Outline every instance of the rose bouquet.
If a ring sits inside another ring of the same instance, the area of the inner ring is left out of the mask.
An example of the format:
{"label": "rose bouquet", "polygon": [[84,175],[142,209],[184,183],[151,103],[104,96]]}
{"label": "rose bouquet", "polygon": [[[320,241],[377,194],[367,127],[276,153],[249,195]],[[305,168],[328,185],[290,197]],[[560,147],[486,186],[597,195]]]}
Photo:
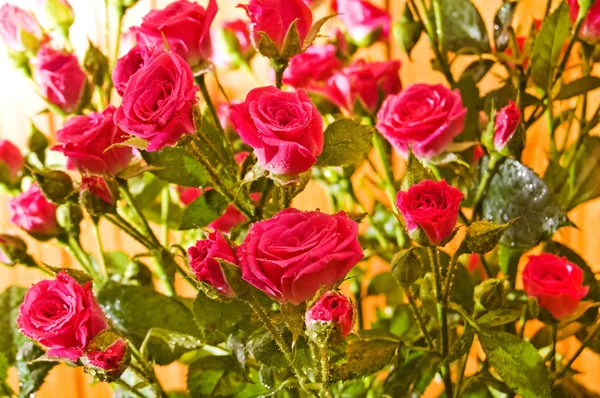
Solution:
{"label": "rose bouquet", "polygon": [[[56,363],[79,367],[99,381],[110,383],[117,397],[402,397],[439,394],[446,397],[538,397],[597,396],[578,382],[572,364],[586,347],[600,353],[599,286],[595,273],[577,251],[555,240],[557,230],[574,227],[567,212],[600,196],[600,139],[592,133],[600,120],[600,108],[591,99],[600,79],[592,74],[598,55],[600,5],[590,0],[548,1],[542,23],[518,24],[519,2],[504,2],[495,16],[492,38],[471,0],[408,0],[400,20],[393,24],[389,13],[365,0],[242,0],[246,18],[213,23],[216,14],[230,15],[213,0],[198,3],[182,0],[152,11],[127,32],[130,48],[120,48],[121,29],[114,46],[102,49],[91,42],[83,60],[75,57],[68,33],[75,16],[67,0],[45,0],[34,13],[9,4],[0,7],[0,32],[13,63],[33,84],[50,111],[64,119],[52,141],[34,125],[24,153],[9,141],[0,140],[0,182],[9,199],[11,222],[30,238],[63,246],[80,265],[79,269],[43,263],[30,254],[19,234],[0,234],[0,262],[40,270],[47,278],[27,289],[13,285],[0,295],[0,396],[33,396]],[[433,66],[447,81],[443,84],[400,82],[398,60],[373,62],[363,55],[372,45],[398,46],[409,55],[423,35],[433,49]],[[238,68],[259,80],[250,63],[259,56],[270,59],[271,80],[232,100],[222,88],[217,75]],[[526,139],[538,119],[545,119],[549,165],[540,176],[522,163]],[[156,378],[155,367],[177,361],[188,367],[186,391],[166,391]],[[139,243],[129,253],[105,251],[99,223],[110,223]],[[293,206],[309,182],[320,184],[330,201],[320,209],[301,211]],[[105,0],[118,26],[136,0]],[[82,223],[93,225],[98,248],[81,245]],[[556,343],[570,337],[580,341],[579,351],[567,356]],[[384,304],[369,314],[365,298],[384,295]],[[495,80],[496,88],[484,94],[478,89],[483,78]],[[18,369],[19,389],[7,382],[7,369]],[[192,297],[175,288],[175,279],[189,283]]]}

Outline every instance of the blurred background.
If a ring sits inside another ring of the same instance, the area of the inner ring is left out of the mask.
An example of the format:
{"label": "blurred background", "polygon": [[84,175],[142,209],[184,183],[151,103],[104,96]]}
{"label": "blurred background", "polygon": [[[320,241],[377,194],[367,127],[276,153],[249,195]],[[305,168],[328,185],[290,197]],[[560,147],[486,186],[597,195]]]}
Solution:
{"label": "blurred background", "polygon": [[[0,46],[0,138],[9,139],[19,146],[24,145],[29,133],[31,120],[51,138],[62,123],[62,119],[40,113],[45,107],[28,81],[17,71],[13,69],[5,54],[4,48]],[[596,201],[578,207],[568,215],[578,228],[564,228],[558,233],[557,240],[574,248],[598,272],[600,265],[600,246],[597,233],[600,229],[600,202]],[[382,60],[391,57],[402,60],[401,77],[404,86],[419,82],[440,83],[444,81],[442,74],[434,71],[431,66],[431,55],[426,38],[422,37],[409,60],[392,41],[389,46],[379,43],[364,53],[363,57],[372,60]],[[41,398],[59,398],[111,397],[110,386],[103,384],[92,385],[92,379],[80,370],[61,365],[54,368],[37,396]],[[75,12],[76,20],[71,29],[71,40],[81,61],[89,39],[102,49],[106,47],[104,0],[69,0]],[[539,125],[528,133],[524,163],[538,172],[545,170],[547,163],[545,154],[548,146],[543,125]],[[600,393],[600,381],[597,376],[600,369],[600,356],[586,350],[573,366],[585,373],[578,377],[593,391]],[[73,264],[69,255],[51,243],[41,244],[29,239],[30,253],[49,265],[69,267]],[[244,71],[220,72],[219,77],[230,97],[242,99],[255,84]],[[0,291],[13,284],[27,287],[41,279],[42,273],[21,267],[13,268],[0,268]],[[312,184],[294,202],[294,208],[328,211],[327,199],[317,184]],[[136,243],[106,224],[101,224],[106,250],[141,251]],[[160,381],[166,389],[185,388],[186,368],[175,364],[159,369]],[[143,16],[151,9],[164,7],[170,0],[140,0],[138,4],[128,11],[124,21],[125,30],[130,26],[139,24]],[[519,4],[517,25],[530,26],[533,18],[541,18],[546,1],[537,0],[521,0]],[[235,7],[241,0],[218,0],[219,10],[213,27],[218,28],[221,21],[243,16],[243,11]],[[493,17],[503,0],[474,0],[490,29],[493,25]],[[375,4],[388,9],[394,21],[399,20],[405,2],[401,0],[370,0]],[[0,230],[24,235],[9,223],[6,195],[0,195]],[[362,302],[365,313],[365,328],[372,322],[375,307],[385,305],[385,301],[371,296]],[[271,80],[268,62],[256,56],[252,64],[265,84]],[[479,85],[482,95],[497,86],[499,77],[490,72]],[[91,224],[83,225],[84,247],[92,252],[96,249],[93,242]],[[578,347],[577,341],[571,337],[558,348],[565,356],[573,353]],[[0,5],[9,2],[35,11],[36,0],[0,0]],[[387,265],[371,260],[368,275],[372,276],[384,270]],[[364,190],[358,193],[363,204],[372,201],[373,193]],[[187,286],[177,280],[177,290],[185,295],[190,293]],[[460,73],[468,63],[457,63],[452,66],[454,73]],[[397,177],[402,175],[402,160],[395,158]],[[315,13],[326,16],[328,0]],[[123,53],[131,46],[126,37],[121,46]],[[15,384],[16,378],[12,373],[10,383]],[[437,392],[434,385],[430,393]],[[115,38],[113,31],[108,37]]]}

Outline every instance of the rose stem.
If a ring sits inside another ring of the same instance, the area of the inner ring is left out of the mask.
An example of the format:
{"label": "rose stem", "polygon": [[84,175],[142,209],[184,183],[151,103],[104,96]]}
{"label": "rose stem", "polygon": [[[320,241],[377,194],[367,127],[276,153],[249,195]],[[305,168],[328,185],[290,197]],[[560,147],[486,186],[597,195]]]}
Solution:
{"label": "rose stem", "polygon": [[[111,61],[112,67],[109,69],[113,70],[119,56],[121,36],[121,33],[123,25],[123,20],[125,12],[125,8],[121,6],[116,6],[115,8],[117,12],[117,25],[115,43],[114,53],[113,58]],[[111,100],[113,85],[112,78],[108,78],[108,84],[106,94],[107,99],[106,103],[110,104]],[[107,19],[106,23],[108,24],[109,15],[107,7],[106,19]],[[111,43],[106,43],[108,49],[110,44]]]}
{"label": "rose stem", "polygon": [[163,245],[168,248],[169,242],[169,223],[168,225],[169,218],[170,196],[169,188],[169,184],[166,184],[162,191],[161,204],[161,220],[163,236]]}
{"label": "rose stem", "polygon": [[93,217],[93,227],[99,253],[99,258],[100,274],[105,280],[108,279],[108,274],[106,261],[105,254],[102,242],[100,230],[99,225],[99,218]]}
{"label": "rose stem", "polygon": [[412,293],[409,285],[404,291],[405,294],[421,329],[421,331],[425,338],[430,349],[434,349],[435,347],[433,341],[430,336],[427,330],[426,326],[418,308],[416,302]]}
{"label": "rose stem", "polygon": [[558,326],[556,322],[552,322],[551,328],[552,342],[550,356],[550,372],[555,374],[556,370],[556,348],[557,340]]}
{"label": "rose stem", "polygon": [[456,250],[451,258],[449,265],[448,273],[446,277],[446,281],[445,286],[443,293],[443,300],[445,304],[447,304],[450,296],[450,291],[454,277],[454,272],[458,262],[459,257],[463,254],[461,249],[462,247],[462,243]]}
{"label": "rose stem", "polygon": [[491,180],[495,173],[500,161],[504,159],[501,155],[493,153],[488,161],[488,163],[478,187],[475,198],[473,206],[473,212],[470,223],[474,223],[472,222],[475,221],[479,211],[479,208],[484,197]]}
{"label": "rose stem", "polygon": [[66,248],[71,254],[77,260],[84,270],[94,281],[98,281],[101,279],[98,273],[95,269],[88,256],[81,246],[78,237],[73,236],[69,235],[66,241],[62,242]]}
{"label": "rose stem", "polygon": [[330,397],[331,395],[329,392],[329,361],[328,350],[326,342],[321,346],[319,346],[319,361],[321,365],[322,394],[320,394],[324,397]]}
{"label": "rose stem", "polygon": [[283,83],[282,81],[284,73],[288,66],[289,62],[287,59],[281,59],[283,60],[278,60],[273,62],[273,69],[275,70],[276,78],[276,87],[281,90]]}
{"label": "rose stem", "polygon": [[119,379],[119,380],[114,381],[115,384],[127,391],[130,392],[136,396],[142,398],[146,398],[145,396],[136,389],[125,382]]}
{"label": "rose stem", "polygon": [[570,369],[574,362],[578,357],[584,350],[588,345],[596,336],[600,330],[600,321],[590,333],[584,340],[579,348],[573,356],[567,363],[553,378],[555,380],[560,378]]}

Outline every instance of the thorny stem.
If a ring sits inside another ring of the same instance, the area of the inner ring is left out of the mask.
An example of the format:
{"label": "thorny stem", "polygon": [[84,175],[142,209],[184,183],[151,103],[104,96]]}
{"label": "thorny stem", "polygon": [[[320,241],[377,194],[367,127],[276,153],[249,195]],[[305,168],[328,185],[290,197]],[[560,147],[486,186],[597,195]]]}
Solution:
{"label": "thorny stem", "polygon": [[98,248],[99,256],[100,274],[104,279],[108,279],[108,273],[105,255],[105,252],[103,247],[101,235],[99,225],[99,219],[94,219],[93,221],[94,233],[96,240]]}
{"label": "thorny stem", "polygon": [[421,331],[425,338],[430,349],[434,349],[434,344],[432,339],[427,329],[424,321],[416,304],[415,299],[409,287],[403,290],[407,298],[420,327]]}
{"label": "thorny stem", "polygon": [[500,162],[504,158],[498,154],[492,154],[488,162],[487,167],[484,171],[484,173],[478,187],[474,201],[473,206],[473,214],[471,219],[471,223],[476,220],[479,210],[482,201],[485,196],[488,187],[493,177]]}

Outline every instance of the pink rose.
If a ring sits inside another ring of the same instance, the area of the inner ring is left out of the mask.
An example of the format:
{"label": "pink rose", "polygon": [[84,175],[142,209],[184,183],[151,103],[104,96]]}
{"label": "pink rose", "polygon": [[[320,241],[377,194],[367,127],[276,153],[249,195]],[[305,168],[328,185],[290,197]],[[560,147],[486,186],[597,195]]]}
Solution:
{"label": "pink rose", "polygon": [[389,33],[391,18],[390,14],[385,10],[377,7],[366,0],[334,0],[332,6],[339,15],[339,18],[345,26],[346,31],[354,44],[360,47],[366,47],[379,40],[387,40]]}
{"label": "pink rose", "polygon": [[507,144],[513,136],[516,131],[521,119],[521,114],[520,110],[512,100],[510,100],[508,105],[497,112],[495,117],[494,136],[494,146],[497,151],[501,151]]}
{"label": "pink rose", "polygon": [[346,110],[350,113],[354,113],[357,103],[360,103],[365,110],[370,113],[375,113],[380,103],[380,99],[399,92],[402,88],[399,76],[400,61],[376,62],[368,63],[363,60],[358,60],[349,66],[331,76],[328,80],[326,86],[323,90],[325,96],[338,106]]}
{"label": "pink rose", "polygon": [[330,215],[314,211],[304,212],[290,208],[277,213],[273,218],[253,224],[244,241],[236,250],[241,266],[243,279],[280,302],[288,302],[296,305],[304,301],[312,299],[321,287],[329,289],[342,279],[364,256],[357,237],[358,229],[356,222],[348,218],[344,212]]}
{"label": "pink rose", "polygon": [[525,292],[530,296],[538,298],[539,305],[549,311],[554,318],[560,321],[566,318],[574,312],[582,298],[586,296],[589,290],[589,286],[583,286],[583,271],[576,265],[570,262],[564,257],[560,258],[552,254],[543,253],[535,256],[529,256],[529,261],[524,268],[522,277]]}
{"label": "pink rose", "polygon": [[401,191],[397,193],[396,204],[406,223],[406,227],[411,237],[419,228],[425,233],[430,243],[437,246],[444,243],[452,234],[456,226],[461,201],[464,195],[456,188],[447,184],[445,180],[439,181],[425,180],[410,187],[407,192]]}
{"label": "pink rose", "polygon": [[207,283],[215,288],[223,295],[232,298],[235,294],[225,279],[223,272],[219,263],[216,259],[221,259],[234,264],[238,264],[237,257],[227,242],[220,233],[215,231],[209,234],[205,240],[198,240],[195,246],[188,248],[188,253],[190,260],[190,266],[195,273],[198,280]]}
{"label": "pink rose", "polygon": [[181,56],[189,65],[193,67],[210,58],[211,54],[211,47],[210,26],[218,10],[216,0],[209,0],[206,10],[197,3],[184,0],[177,0],[161,10],[152,10],[144,17],[142,25],[131,29],[137,43],[148,46],[164,47],[165,40],[170,49]]}
{"label": "pink rose", "polygon": [[31,13],[11,4],[3,4],[0,8],[0,35],[4,41],[7,48],[11,51],[16,52],[35,51],[44,39],[44,35],[40,25],[32,13]]}
{"label": "pink rose", "polygon": [[355,314],[354,307],[348,298],[341,294],[336,292],[331,292],[323,295],[312,305],[305,315],[305,323],[309,332],[318,328],[332,324],[345,338],[351,331],[354,324]]}
{"label": "pink rose", "polygon": [[237,6],[245,10],[250,20],[250,28],[255,46],[258,47],[261,40],[261,31],[273,41],[278,49],[282,49],[286,35],[293,22],[296,21],[296,25],[301,43],[303,43],[312,25],[312,13],[307,5],[301,0],[250,0],[249,4]]}
{"label": "pink rose", "polygon": [[377,128],[396,150],[403,154],[407,153],[408,147],[412,145],[412,150],[417,157],[428,158],[442,153],[455,137],[462,132],[467,109],[463,106],[459,90],[452,91],[441,85],[414,84],[403,91],[399,94],[390,96],[385,99],[377,115]]}
{"label": "pink rose", "polygon": [[241,64],[246,63],[254,56],[255,50],[252,44],[248,27],[248,22],[241,19],[229,21],[223,23],[221,29],[216,29],[211,31],[213,48],[212,56],[212,60],[215,65],[219,67],[239,67]]}
{"label": "pink rose", "polygon": [[0,181],[5,180],[5,178],[3,169],[6,168],[6,183],[14,184],[19,180],[24,166],[24,159],[19,149],[11,142],[7,140],[0,140]]}
{"label": "pink rose", "polygon": [[178,54],[166,52],[155,57],[151,62],[144,66],[131,76],[124,93],[121,106],[117,110],[114,117],[116,123],[121,129],[130,134],[148,141],[147,151],[156,151],[166,146],[174,145],[183,134],[189,134],[195,131],[193,116],[193,108],[195,100],[195,94],[198,88],[194,83],[193,73],[188,64]]}
{"label": "pink rose", "polygon": [[[97,335],[95,339],[90,342],[84,354],[82,361],[86,367],[86,372],[90,373],[102,381],[113,381],[121,375],[126,370],[129,365],[131,357],[127,342],[123,339],[117,336],[111,331],[106,331]],[[106,344],[105,339],[112,340]]]}
{"label": "pink rose", "polygon": [[167,51],[162,48],[151,45],[147,46],[136,45],[125,55],[118,59],[112,73],[113,84],[119,95],[123,96],[129,80],[133,74],[152,61],[157,56]]}
{"label": "pink rose", "polygon": [[[591,44],[596,44],[600,39],[600,2],[594,2],[588,11],[583,24],[579,33],[579,38]],[[580,8],[577,0],[566,0],[570,8],[570,16],[573,22],[576,21]]]}
{"label": "pink rose", "polygon": [[55,50],[48,46],[42,46],[38,52],[34,62],[33,78],[40,88],[42,96],[50,103],[61,109],[64,113],[73,113],[79,108],[87,82],[87,77],[78,62],[76,55],[59,50]]}
{"label": "pink rose", "polygon": [[289,64],[283,75],[283,82],[298,88],[305,88],[310,86],[311,84],[326,81],[336,71],[342,67],[342,62],[336,55],[337,48],[332,44],[328,44],[323,46],[312,45],[304,52],[297,55],[290,59]]}
{"label": "pink rose", "polygon": [[321,116],[304,91],[284,92],[272,86],[253,89],[249,92],[244,103],[231,106],[231,120],[242,140],[246,144],[253,147],[260,166],[277,175],[295,175],[309,170],[316,162],[323,149],[323,122]]}
{"label": "pink rose", "polygon": [[59,234],[59,228],[56,217],[56,205],[48,201],[43,195],[38,185],[34,184],[26,191],[10,199],[8,203],[11,216],[11,222],[33,235],[42,238],[50,238]]}
{"label": "pink rose", "polygon": [[92,112],[87,115],[76,116],[69,119],[62,129],[56,133],[57,144],[51,149],[60,152],[66,156],[76,168],[85,173],[115,175],[127,167],[132,157],[132,148],[113,145],[124,142],[130,137],[114,124],[115,106],[109,105],[102,113]]}
{"label": "pink rose", "polygon": [[19,308],[19,315],[17,322],[20,330],[23,334],[48,348],[47,355],[51,357],[59,357],[77,361],[90,341],[100,332],[106,329],[107,325],[103,314],[93,295],[91,283],[82,286],[64,271],[57,275],[55,280],[44,280],[32,286],[25,296],[24,301]]}

